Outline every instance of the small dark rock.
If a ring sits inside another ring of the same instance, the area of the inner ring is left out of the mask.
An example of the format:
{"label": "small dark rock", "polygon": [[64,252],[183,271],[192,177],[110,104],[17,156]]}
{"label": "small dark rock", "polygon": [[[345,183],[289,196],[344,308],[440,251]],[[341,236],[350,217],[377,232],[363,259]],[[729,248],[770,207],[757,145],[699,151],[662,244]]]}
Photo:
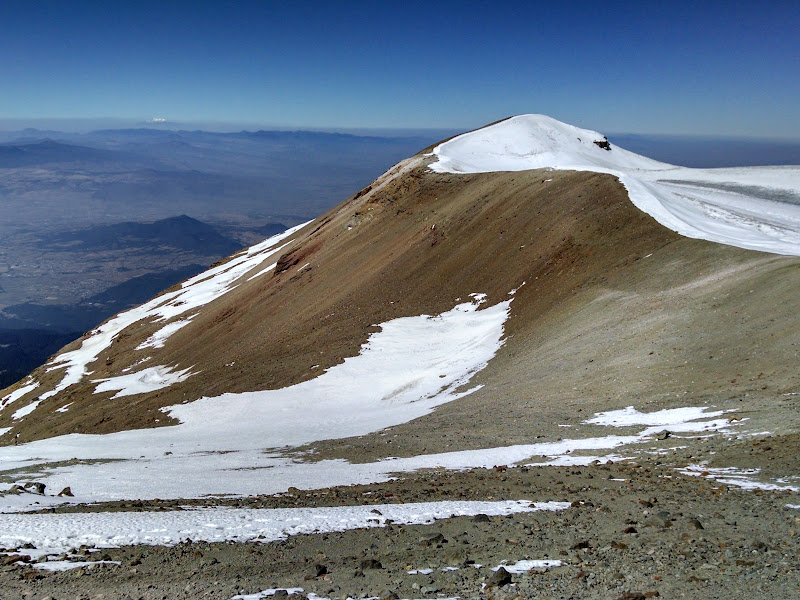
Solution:
{"label": "small dark rock", "polygon": [[373,559],[365,559],[360,562],[361,569],[382,569],[383,567],[380,561]]}
{"label": "small dark rock", "polygon": [[688,520],[690,526],[696,530],[700,530],[704,529],[703,525],[701,523],[698,519],[694,518]]}
{"label": "small dark rock", "polygon": [[512,576],[505,568],[501,566],[489,577],[486,583],[487,587],[502,587],[512,582]]}
{"label": "small dark rock", "polygon": [[435,545],[439,544],[446,543],[446,540],[442,533],[430,533],[423,536],[419,539],[420,545],[427,546]]}
{"label": "small dark rock", "polygon": [[638,532],[636,528],[632,526],[630,526],[623,531],[623,533],[630,534],[637,534]]}
{"label": "small dark rock", "polygon": [[486,523],[490,522],[490,519],[488,515],[482,513],[474,516],[472,520],[477,523]]}
{"label": "small dark rock", "polygon": [[602,149],[609,151],[611,150],[611,146],[607,139],[604,138],[603,140],[595,140],[593,143]]}
{"label": "small dark rock", "polygon": [[58,493],[58,496],[62,496],[73,497],[74,495],[71,490],[72,489],[68,486]]}
{"label": "small dark rock", "polygon": [[46,486],[44,483],[38,482],[27,482],[22,486],[27,490],[33,490],[33,493],[36,493],[40,495],[44,495],[44,493]]}

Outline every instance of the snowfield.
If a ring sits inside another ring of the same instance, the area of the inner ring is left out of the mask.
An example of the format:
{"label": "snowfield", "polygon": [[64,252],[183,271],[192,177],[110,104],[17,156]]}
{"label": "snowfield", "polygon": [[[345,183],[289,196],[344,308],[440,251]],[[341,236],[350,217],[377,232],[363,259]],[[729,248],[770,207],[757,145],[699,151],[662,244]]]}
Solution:
{"label": "snowfield", "polygon": [[633,204],[665,226],[682,235],[749,249],[779,254],[800,256],[800,166],[693,169],[662,163],[633,153],[613,145],[607,150],[594,143],[606,141],[601,133],[572,126],[543,115],[522,115],[454,138],[437,146],[433,151],[438,160],[429,166],[436,173],[477,173],[501,171],[518,171],[544,168],[608,173],[617,177],[626,188]]}

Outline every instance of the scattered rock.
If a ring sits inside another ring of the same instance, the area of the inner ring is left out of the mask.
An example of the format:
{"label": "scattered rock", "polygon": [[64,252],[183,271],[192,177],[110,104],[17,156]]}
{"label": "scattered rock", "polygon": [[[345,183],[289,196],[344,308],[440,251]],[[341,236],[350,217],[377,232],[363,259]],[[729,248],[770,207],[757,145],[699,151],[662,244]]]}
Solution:
{"label": "scattered rock", "polygon": [[688,522],[690,526],[691,527],[696,530],[703,530],[704,528],[700,521],[699,520],[695,518],[691,518]]}
{"label": "scattered rock", "polygon": [[428,546],[442,544],[447,542],[443,534],[436,532],[438,533],[430,533],[422,536],[419,540],[420,545],[424,546]]}
{"label": "scattered rock", "polygon": [[44,495],[45,490],[46,486],[44,483],[38,482],[28,482],[23,485],[24,489],[29,491],[34,490],[32,492],[40,495]]}
{"label": "scattered rock", "polygon": [[72,489],[68,486],[58,493],[59,498],[60,497],[64,496],[69,497],[74,497],[74,495],[71,490]]}
{"label": "scattered rock", "polygon": [[373,558],[365,559],[360,562],[361,569],[382,569],[383,567],[381,562]]}
{"label": "scattered rock", "polygon": [[505,568],[501,566],[487,579],[486,584],[487,587],[502,587],[512,582],[512,576]]}

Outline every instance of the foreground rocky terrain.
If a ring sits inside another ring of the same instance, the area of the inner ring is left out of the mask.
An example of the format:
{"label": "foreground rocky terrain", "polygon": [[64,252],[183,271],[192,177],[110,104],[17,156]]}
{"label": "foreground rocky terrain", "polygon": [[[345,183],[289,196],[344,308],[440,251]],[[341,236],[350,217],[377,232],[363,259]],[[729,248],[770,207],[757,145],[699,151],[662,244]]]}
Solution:
{"label": "foreground rocky terrain", "polygon": [[[270,543],[184,543],[169,547],[136,546],[77,553],[74,560],[110,560],[119,564],[97,564],[60,573],[49,573],[18,563],[0,571],[4,598],[227,598],[271,589],[296,588],[325,597],[368,597],[435,598],[439,597],[490,598],[723,598],[738,597],[745,585],[751,598],[791,598],[800,594],[798,567],[800,511],[785,506],[798,498],[795,492],[746,492],[701,478],[680,476],[671,468],[633,462],[585,467],[513,468],[415,474],[387,484],[340,488],[249,499],[248,506],[283,507],[411,502],[447,499],[551,498],[573,503],[567,510],[498,517],[461,517],[442,520],[431,525],[391,526],[317,535],[302,535]],[[560,565],[512,573],[504,585],[490,568],[527,559],[560,561]],[[186,504],[165,502],[115,508],[121,510],[173,510]]]}

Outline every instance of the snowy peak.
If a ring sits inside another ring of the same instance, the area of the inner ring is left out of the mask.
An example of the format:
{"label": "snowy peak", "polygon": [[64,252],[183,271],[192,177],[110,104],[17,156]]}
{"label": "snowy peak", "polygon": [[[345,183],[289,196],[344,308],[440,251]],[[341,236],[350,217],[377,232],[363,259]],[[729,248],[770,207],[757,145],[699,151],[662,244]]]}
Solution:
{"label": "snowy peak", "polygon": [[682,235],[747,249],[794,256],[800,255],[800,167],[762,167],[711,169],[692,169],[662,163],[609,144],[604,136],[597,132],[572,126],[543,115],[521,115],[454,138],[437,146],[433,152],[437,160],[429,166],[434,172],[459,174],[533,170],[542,168],[606,173],[616,176],[626,188],[632,203],[664,226]]}
{"label": "snowy peak", "polygon": [[598,132],[573,126],[544,115],[528,114],[513,117],[490,126],[458,136],[437,146],[433,152],[439,160],[430,167],[437,172],[467,173],[526,170],[540,168],[561,168],[593,166],[605,169],[668,169],[673,167],[609,144],[606,137]]}

